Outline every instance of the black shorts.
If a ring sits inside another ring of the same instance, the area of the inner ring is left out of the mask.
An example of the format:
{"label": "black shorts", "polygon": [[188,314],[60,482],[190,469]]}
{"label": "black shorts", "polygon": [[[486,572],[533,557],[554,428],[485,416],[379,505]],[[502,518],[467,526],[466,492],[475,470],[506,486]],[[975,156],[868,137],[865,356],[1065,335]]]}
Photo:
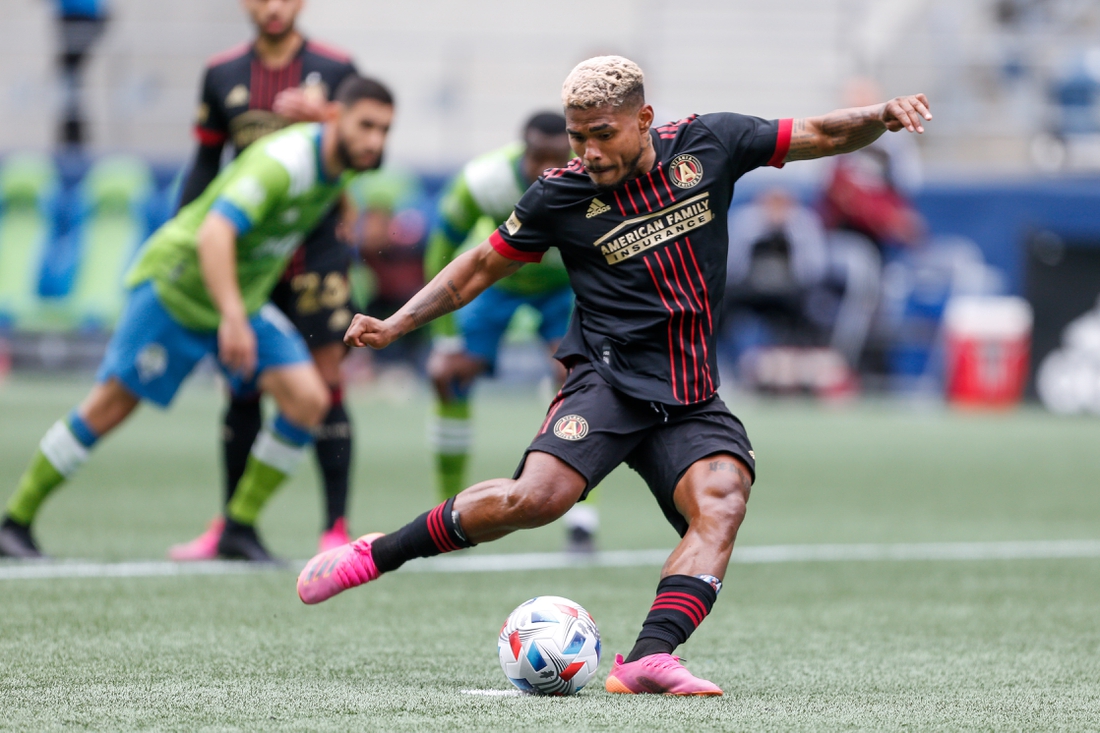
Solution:
{"label": "black shorts", "polygon": [[351,255],[349,247],[337,237],[338,214],[334,211],[307,237],[289,264],[286,273],[272,291],[270,299],[293,323],[311,349],[342,341],[352,317],[349,301],[350,291],[348,277]]}
{"label": "black shorts", "polygon": [[680,478],[695,462],[717,453],[728,453],[742,461],[755,479],[755,463],[753,450],[743,425],[717,396],[703,403],[687,406],[658,405],[630,397],[611,387],[588,362],[580,362],[573,367],[560,393],[551,404],[545,420],[514,474],[518,478],[530,453],[538,450],[555,456],[579,472],[588,482],[581,500],[621,463],[625,462],[643,478],[668,520],[682,537],[687,530],[687,522],[674,505],[673,495]]}

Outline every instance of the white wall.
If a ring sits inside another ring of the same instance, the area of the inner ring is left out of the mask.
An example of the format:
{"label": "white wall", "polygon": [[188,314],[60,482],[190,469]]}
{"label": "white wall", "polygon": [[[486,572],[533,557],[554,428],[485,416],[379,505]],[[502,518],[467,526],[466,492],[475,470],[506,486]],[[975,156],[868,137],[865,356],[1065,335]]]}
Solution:
{"label": "white wall", "polygon": [[[924,9],[941,0],[559,0],[538,3],[504,0],[310,0],[301,22],[307,33],[351,51],[363,70],[389,82],[398,96],[399,114],[389,159],[441,171],[515,136],[523,118],[537,108],[556,107],[561,81],[574,63],[596,53],[618,52],[636,59],[646,71],[648,92],[660,118],[671,119],[693,112],[732,110],[772,117],[819,113],[836,107],[841,83],[858,66],[875,69],[908,86],[886,91],[897,94],[917,85],[933,85],[941,74],[924,35],[917,39],[912,32]],[[190,126],[205,58],[250,36],[250,30],[234,0],[114,0],[114,18],[89,67],[87,94],[94,150],[126,149],[177,160],[191,150]],[[53,78],[54,31],[47,0],[0,0],[0,149],[50,146],[53,139],[57,104]],[[990,0],[953,0],[948,4],[985,5]],[[903,46],[891,43],[899,33],[907,37]]]}

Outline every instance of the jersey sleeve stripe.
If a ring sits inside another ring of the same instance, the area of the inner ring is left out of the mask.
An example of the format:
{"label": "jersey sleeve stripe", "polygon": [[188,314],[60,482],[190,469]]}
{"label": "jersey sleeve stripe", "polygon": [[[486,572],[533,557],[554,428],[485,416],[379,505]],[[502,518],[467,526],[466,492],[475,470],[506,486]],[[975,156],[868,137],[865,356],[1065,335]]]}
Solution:
{"label": "jersey sleeve stripe", "polygon": [[792,131],[793,120],[789,118],[779,120],[775,151],[772,157],[766,165],[777,168],[782,168],[790,148]]}
{"label": "jersey sleeve stripe", "polygon": [[243,42],[209,58],[207,62],[207,67],[214,67],[237,59],[243,56],[250,51],[252,45],[248,42]]}
{"label": "jersey sleeve stripe", "polygon": [[201,145],[211,147],[221,145],[225,143],[228,135],[224,132],[215,130],[199,126],[194,127],[194,136]]}
{"label": "jersey sleeve stripe", "polygon": [[544,253],[538,252],[526,252],[515,248],[506,242],[498,230],[493,232],[489,239],[490,244],[497,253],[508,259],[528,263],[536,263],[541,262]]}
{"label": "jersey sleeve stripe", "polygon": [[344,63],[350,63],[352,57],[346,52],[338,48],[310,39],[306,45],[306,49],[311,52],[337,62]]}
{"label": "jersey sleeve stripe", "polygon": [[216,212],[228,219],[236,228],[238,237],[242,236],[251,230],[253,225],[249,218],[243,211],[230,201],[223,198],[218,198],[211,207],[211,211]]}

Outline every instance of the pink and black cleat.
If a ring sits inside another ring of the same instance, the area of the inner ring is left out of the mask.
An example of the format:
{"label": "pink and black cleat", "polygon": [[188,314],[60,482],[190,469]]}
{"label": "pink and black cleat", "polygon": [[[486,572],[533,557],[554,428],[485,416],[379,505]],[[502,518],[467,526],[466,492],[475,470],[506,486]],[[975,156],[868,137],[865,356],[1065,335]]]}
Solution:
{"label": "pink and black cleat", "polygon": [[211,521],[207,529],[203,534],[187,543],[174,545],[168,549],[168,556],[171,560],[180,562],[213,560],[218,558],[218,546],[224,527],[225,522],[222,517],[218,517]]}
{"label": "pink and black cleat", "polygon": [[371,533],[363,536],[353,542],[319,554],[310,560],[299,576],[297,583],[297,589],[300,599],[307,604],[315,604],[327,600],[343,591],[374,580],[381,574],[375,565],[371,552],[371,544],[383,533]]}
{"label": "pink and black cleat", "polygon": [[634,694],[657,694],[687,696],[720,696],[724,693],[718,686],[709,681],[695,677],[681,664],[679,658],[667,653],[660,653],[643,657],[633,662],[624,663],[622,655],[616,655],[615,662],[605,684],[606,690],[611,693]]}
{"label": "pink and black cleat", "polygon": [[330,529],[326,530],[321,536],[319,541],[318,552],[323,553],[335,549],[352,542],[348,530],[346,521],[344,517],[339,517],[335,521]]}

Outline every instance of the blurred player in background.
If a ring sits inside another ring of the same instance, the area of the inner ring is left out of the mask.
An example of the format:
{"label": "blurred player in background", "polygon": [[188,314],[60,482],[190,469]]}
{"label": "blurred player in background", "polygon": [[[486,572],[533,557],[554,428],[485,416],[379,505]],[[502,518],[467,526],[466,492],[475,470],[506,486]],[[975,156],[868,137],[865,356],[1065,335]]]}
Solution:
{"label": "blurred player in background", "polygon": [[[437,485],[443,499],[453,496],[466,487],[466,468],[472,437],[469,394],[476,377],[494,370],[501,341],[517,309],[526,304],[541,315],[539,334],[553,354],[567,330],[573,302],[567,271],[557,253],[494,284],[469,305],[432,323],[433,347],[427,368],[437,395],[436,413],[429,432],[435,454]],[[431,236],[425,258],[425,275],[430,280],[463,251],[475,247],[506,220],[525,191],[545,169],[563,167],[572,156],[562,113],[543,112],[533,115],[523,127],[523,143],[513,143],[471,161],[449,185],[439,205],[439,222]],[[593,508],[578,505],[566,517],[569,547],[577,551],[591,551],[598,518]],[[564,369],[554,361],[558,385],[564,380]]]}
{"label": "blurred player in background", "polygon": [[296,329],[267,299],[295,250],[340,200],[347,183],[357,172],[377,167],[393,115],[393,97],[380,83],[351,75],[337,89],[336,102],[325,106],[326,123],[297,124],[256,144],[220,173],[204,192],[150,237],[126,280],[131,293],[88,398],[47,432],[7,506],[0,528],[0,555],[28,558],[41,556],[29,530],[43,500],[84,463],[97,441],[123,422],[143,399],[167,407],[184,379],[205,355],[217,355],[235,393],[269,392],[278,406],[278,414],[254,443],[216,548],[221,556],[270,561],[253,527],[261,507],[299,461],[330,408],[330,392]]}
{"label": "blurred player in background", "polygon": [[695,115],[653,129],[653,108],[645,102],[642,70],[630,60],[613,56],[583,61],[568,75],[562,93],[571,144],[578,156],[565,168],[545,172],[524,194],[512,215],[485,242],[455,259],[396,315],[384,321],[357,314],[346,336],[349,345],[382,348],[404,333],[469,303],[489,286],[556,246],[570,275],[577,301],[570,329],[556,355],[571,371],[512,479],[489,480],[470,487],[392,533],[371,535],[313,558],[298,577],[298,593],[305,603],[316,603],[396,569],[409,560],[468,547],[555,521],[622,462],[642,475],[666,517],[682,539],[663,567],[655,599],[630,654],[617,657],[605,684],[609,692],[721,695],[719,686],[692,675],[671,653],[694,632],[715,604],[755,478],[755,457],[745,429],[717,396],[716,321],[726,281],[727,213],[737,179],[752,169],[848,152],[870,144],[888,130],[920,132],[930,115],[923,94],[805,119],[766,120],[730,113]]}
{"label": "blurred player in background", "polygon": [[[327,101],[343,80],[357,71],[347,55],[303,37],[294,24],[305,0],[241,0],[256,29],[257,38],[214,57],[206,69],[195,130],[199,145],[190,174],[181,193],[181,206],[197,198],[217,175],[227,143],[235,156],[259,138],[294,122],[321,121]],[[347,351],[341,340],[350,319],[348,273],[351,254],[348,246],[337,233],[343,207],[336,207],[307,237],[271,294],[271,302],[287,316],[301,334],[330,392],[331,407],[315,434],[314,446],[324,489],[326,513],[319,545],[323,548],[347,543],[346,510],[353,445],[351,424],[343,404],[343,382],[340,366]],[[232,498],[262,424],[260,393],[233,395],[224,417],[223,436],[225,504]],[[169,555],[174,560],[201,560],[215,557],[224,520],[218,516],[203,535],[190,542],[170,548]]]}

